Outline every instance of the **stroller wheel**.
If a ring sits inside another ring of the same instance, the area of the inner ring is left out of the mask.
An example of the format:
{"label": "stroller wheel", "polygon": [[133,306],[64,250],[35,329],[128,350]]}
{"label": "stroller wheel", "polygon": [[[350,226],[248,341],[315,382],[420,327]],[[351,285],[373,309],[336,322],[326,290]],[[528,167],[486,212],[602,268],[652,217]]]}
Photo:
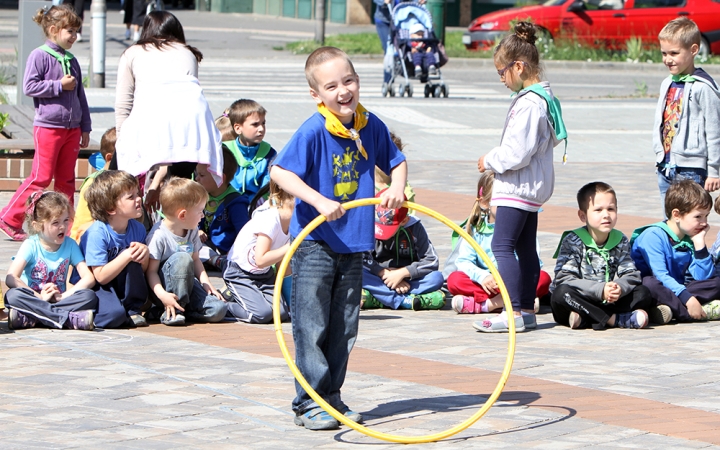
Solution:
{"label": "stroller wheel", "polygon": [[448,98],[449,94],[449,89],[446,85],[442,85],[442,93],[443,97]]}
{"label": "stroller wheel", "polygon": [[442,89],[440,85],[436,85],[434,88],[433,97],[441,97],[442,91]]}
{"label": "stroller wheel", "polygon": [[432,91],[431,85],[427,84],[425,84],[424,90],[424,94],[425,98],[427,98],[431,95],[431,91]]}
{"label": "stroller wheel", "polygon": [[396,90],[395,86],[391,84],[388,88],[388,93],[390,97],[395,97],[396,91]]}
{"label": "stroller wheel", "polygon": [[387,83],[383,83],[382,85],[381,92],[383,97],[387,97],[388,93],[388,85]]}
{"label": "stroller wheel", "polygon": [[406,89],[407,91],[407,96],[412,98],[414,89],[412,84],[408,84]]}
{"label": "stroller wheel", "polygon": [[406,85],[404,84],[400,84],[398,87],[398,93],[400,97],[404,97],[404,96],[406,92]]}

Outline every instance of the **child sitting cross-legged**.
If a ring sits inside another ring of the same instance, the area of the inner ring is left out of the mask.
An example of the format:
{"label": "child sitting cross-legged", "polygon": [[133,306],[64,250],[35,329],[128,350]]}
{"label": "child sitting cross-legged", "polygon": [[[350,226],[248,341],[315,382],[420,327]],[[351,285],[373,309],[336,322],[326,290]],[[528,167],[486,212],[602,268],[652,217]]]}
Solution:
{"label": "child sitting cross-legged", "polygon": [[[250,323],[271,323],[273,319],[273,298],[276,274],[271,265],[281,262],[288,250],[290,238],[289,229],[294,209],[294,197],[282,190],[275,182],[270,180],[270,198],[254,212],[252,217],[239,233],[228,255],[228,263],[223,276],[229,292],[227,317],[232,319]],[[283,321],[289,320],[288,309],[282,301],[280,315]],[[289,280],[286,273],[283,289]]]}
{"label": "child sitting cross-legged", "polygon": [[[439,262],[437,254],[420,220],[408,215],[408,208],[389,209],[377,204],[375,220],[375,249],[363,254],[363,295],[361,303],[361,309],[382,308],[424,310],[441,308],[445,305],[444,294],[440,289],[444,281],[442,275],[438,270]],[[379,198],[385,189],[375,196]]]}
{"label": "child sitting cross-legged", "polygon": [[202,245],[198,232],[198,225],[203,216],[203,211],[208,199],[208,194],[202,186],[194,181],[182,178],[171,178],[160,191],[160,202],[164,218],[155,224],[148,235],[147,241],[150,258],[146,274],[149,286],[161,304],[164,310],[160,316],[160,322],[166,325],[184,325],[186,319],[197,322],[217,322],[223,319],[227,310],[227,305],[218,292],[210,283],[208,276],[199,257],[199,250]]}
{"label": "child sitting cross-legged", "polygon": [[[492,312],[503,308],[503,301],[500,295],[497,283],[485,262],[469,243],[463,240],[457,244],[457,258],[453,261],[449,258],[444,272],[447,276],[448,291],[453,295],[452,302],[452,308],[459,314],[475,314]],[[490,204],[495,176],[493,171],[484,171],[478,180],[476,200],[467,222],[466,230],[496,266],[496,261],[491,248],[491,244],[495,229],[495,213]],[[535,293],[535,310],[538,311],[540,299],[547,296],[551,280],[550,275],[541,269]]]}
{"label": "child sitting cross-legged", "polygon": [[688,322],[694,320],[720,320],[720,279],[716,275],[713,259],[705,244],[705,237],[709,228],[707,220],[712,204],[712,197],[702,186],[692,180],[674,181],[667,190],[665,198],[665,212],[667,220],[636,229],[633,234],[631,255],[643,277],[642,283],[649,289],[653,299],[660,305],[668,306],[672,315],[667,314],[660,323],[666,323],[673,317],[679,322]]}
{"label": "child sitting cross-legged", "polygon": [[[24,241],[10,266],[5,282],[10,289],[5,295],[5,303],[9,310],[8,325],[10,329],[32,328],[39,322],[48,327],[62,329],[93,330],[94,311],[97,307],[98,299],[91,289],[95,283],[95,279],[85,263],[82,253],[76,242],[71,239],[66,239],[72,218],[72,207],[64,194],[53,192],[35,192],[28,198],[27,219],[30,237]],[[81,278],[69,290],[66,286],[70,266],[74,267]]]}
{"label": "child sitting cross-legged", "polygon": [[208,165],[198,163],[194,179],[208,191],[208,200],[204,210],[204,217],[201,221],[199,233],[203,246],[200,250],[200,258],[208,267],[222,271],[227,260],[227,255],[231,248],[236,237],[248,220],[248,198],[240,195],[230,183],[236,173],[237,165],[235,159],[229,149],[223,144],[223,171],[222,184],[218,186],[208,170]]}
{"label": "child sitting cross-legged", "polygon": [[551,304],[555,321],[574,329],[590,326],[597,330],[608,327],[635,328],[645,328],[648,323],[648,315],[653,303],[649,290],[641,284],[641,277],[630,255],[630,245],[626,236],[614,228],[617,220],[617,197],[611,186],[601,181],[585,184],[577,193],[578,215],[585,226],[565,233],[554,256],[557,260]]}

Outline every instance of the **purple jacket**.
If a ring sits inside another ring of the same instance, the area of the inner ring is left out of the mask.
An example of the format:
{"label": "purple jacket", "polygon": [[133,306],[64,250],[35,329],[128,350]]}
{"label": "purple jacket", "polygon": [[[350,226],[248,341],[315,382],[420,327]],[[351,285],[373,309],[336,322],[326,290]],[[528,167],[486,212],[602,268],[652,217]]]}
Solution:
{"label": "purple jacket", "polygon": [[[25,95],[33,98],[36,112],[34,122],[34,126],[49,128],[75,128],[80,127],[82,132],[91,132],[91,119],[82,81],[81,69],[76,58],[71,59],[71,73],[76,79],[76,88],[72,91],[62,91],[61,80],[64,76],[61,64],[51,55],[40,49],[35,49],[30,54],[28,58],[24,77],[23,88]],[[65,50],[49,40],[45,43],[59,54],[64,54]]]}

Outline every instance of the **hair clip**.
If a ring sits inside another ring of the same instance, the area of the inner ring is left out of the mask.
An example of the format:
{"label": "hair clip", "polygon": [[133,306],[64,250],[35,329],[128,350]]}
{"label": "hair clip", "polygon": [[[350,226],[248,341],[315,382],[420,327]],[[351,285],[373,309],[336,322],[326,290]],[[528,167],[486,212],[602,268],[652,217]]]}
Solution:
{"label": "hair clip", "polygon": [[36,206],[38,202],[42,197],[46,193],[42,191],[36,191],[30,195],[28,204],[26,212],[27,215],[34,219],[35,217],[35,212]]}
{"label": "hair clip", "polygon": [[221,116],[224,117],[228,118],[229,116],[230,115],[226,112],[223,112]]}
{"label": "hair clip", "polygon": [[483,187],[480,187],[479,191],[478,192],[478,200],[482,198],[483,196]]}

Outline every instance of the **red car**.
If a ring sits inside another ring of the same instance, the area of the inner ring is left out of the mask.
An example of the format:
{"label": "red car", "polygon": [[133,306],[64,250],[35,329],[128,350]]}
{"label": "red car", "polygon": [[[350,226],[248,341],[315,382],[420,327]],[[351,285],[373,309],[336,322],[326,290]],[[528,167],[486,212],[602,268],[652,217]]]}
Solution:
{"label": "red car", "polygon": [[472,21],[463,37],[463,42],[468,49],[490,49],[497,39],[509,33],[511,21],[530,19],[541,28],[546,35],[554,38],[564,36],[590,44],[614,48],[623,48],[626,40],[632,37],[642,38],[643,42],[657,42],[657,35],[665,24],[676,17],[683,16],[690,18],[697,24],[702,34],[700,54],[706,56],[710,53],[720,54],[720,0],[624,0],[549,0],[543,4],[502,10],[483,15]]}

